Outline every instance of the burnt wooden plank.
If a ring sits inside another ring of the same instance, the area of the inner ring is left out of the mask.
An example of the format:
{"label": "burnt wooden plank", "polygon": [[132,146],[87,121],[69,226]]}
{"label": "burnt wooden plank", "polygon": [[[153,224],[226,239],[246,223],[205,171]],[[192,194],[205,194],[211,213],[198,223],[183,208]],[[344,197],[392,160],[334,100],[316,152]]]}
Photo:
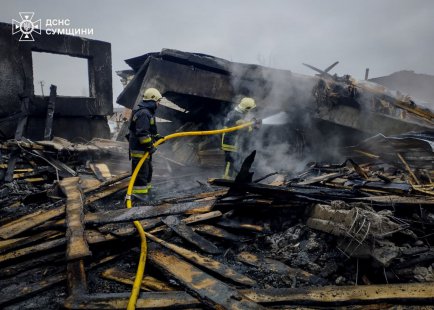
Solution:
{"label": "burnt wooden plank", "polygon": [[[204,305],[196,298],[183,291],[171,291],[167,292],[142,292],[139,297],[136,303],[136,309],[190,309],[199,308]],[[129,301],[130,293],[113,293],[109,294],[97,294],[82,296],[77,300],[67,299],[64,304],[65,308],[70,309],[126,309]]]}
{"label": "burnt wooden plank", "polygon": [[24,248],[11,252],[5,254],[0,256],[0,263],[8,262],[9,261],[26,256],[41,252],[47,251],[52,249],[63,245],[67,242],[65,238],[58,238],[60,239],[51,240],[32,246]]}
{"label": "burnt wooden plank", "polygon": [[[99,227],[98,230],[103,233],[110,233],[117,236],[127,236],[132,235],[137,233],[135,226],[131,223],[110,223]],[[167,229],[167,226],[163,225],[159,226],[161,223],[161,218],[157,217],[157,218],[148,219],[140,221],[141,224],[145,231],[152,229],[151,233],[155,233]],[[196,223],[202,221],[204,221],[221,216],[221,211],[214,211],[203,214],[196,214],[182,220],[186,223],[191,224]]]}
{"label": "burnt wooden plank", "polygon": [[313,284],[324,284],[327,282],[323,279],[315,275],[298,268],[294,268],[287,265],[279,261],[267,258],[261,257],[252,253],[246,252],[242,252],[237,255],[237,259],[242,262],[252,266],[260,268],[264,270],[270,270],[270,271],[282,274],[286,274],[289,276],[295,276],[303,281],[312,283]]}
{"label": "burnt wooden plank", "polygon": [[194,230],[195,231],[200,233],[206,235],[231,241],[238,242],[242,241],[241,237],[235,234],[229,232],[221,228],[210,225],[201,224],[203,225],[198,225],[193,228]]}
{"label": "burnt wooden plank", "polygon": [[189,250],[163,240],[149,233],[145,232],[147,238],[167,248],[186,259],[193,263],[198,265],[236,283],[248,286],[255,286],[257,282],[239,273],[232,268],[229,267],[220,262],[208,257]]}
{"label": "burnt wooden plank", "polygon": [[249,299],[235,289],[229,286],[215,278],[203,272],[199,269],[188,263],[174,256],[170,256],[159,250],[155,250],[148,253],[148,257],[151,263],[156,266],[164,273],[173,278],[186,288],[188,292],[199,299],[208,306],[226,309],[263,309],[263,307]]}
{"label": "burnt wooden plank", "polygon": [[6,224],[0,228],[0,238],[7,239],[13,237],[29,229],[39,225],[49,220],[60,216],[64,214],[65,210],[64,205],[51,210],[45,211],[37,211],[33,213]]}
{"label": "burnt wooden plank", "polygon": [[57,231],[52,231],[48,230],[50,231],[44,231],[40,233],[28,237],[24,237],[4,240],[0,242],[0,253],[2,253],[16,249],[34,242],[44,239],[56,237],[61,235],[62,234]]}
{"label": "burnt wooden plank", "polygon": [[[33,213],[6,224],[0,227],[0,237],[6,240],[32,228],[40,225],[51,219],[57,218],[65,214],[65,204],[61,204],[61,205],[53,209],[46,211],[37,211]],[[127,177],[123,175],[112,180],[100,184],[100,185],[97,189],[102,191],[90,194],[85,200],[84,205],[88,204],[108,196],[127,187],[128,185],[128,180],[124,180],[119,183],[104,189],[104,187],[114,182],[118,182],[120,177],[125,178]],[[95,188],[89,190],[86,192],[94,191]]]}
{"label": "burnt wooden plank", "polygon": [[[194,214],[188,217],[181,220],[184,223],[189,225],[204,221],[205,221],[216,218],[221,216],[223,214],[219,211],[214,211],[210,212],[201,214]],[[167,225],[163,225],[153,229],[153,230],[149,232],[153,234],[167,229]]]}
{"label": "burnt wooden plank", "polygon": [[[57,238],[59,239],[45,241],[45,242],[34,245],[1,255],[0,256],[0,263],[7,262],[19,258],[42,252],[51,250],[57,247],[64,246],[66,243],[66,238]],[[116,237],[109,235],[104,235],[96,231],[86,231],[86,239],[89,244],[96,244],[114,240],[116,240]]]}
{"label": "burnt wooden plank", "polygon": [[73,296],[75,298],[82,295],[86,294],[88,292],[86,276],[84,262],[82,259],[76,261],[68,262],[67,267],[67,283],[69,296]]}
{"label": "burnt wooden plank", "polygon": [[354,201],[361,201],[365,202],[369,204],[373,203],[377,204],[381,204],[397,206],[410,206],[419,208],[419,206],[423,205],[423,207],[434,207],[434,199],[427,197],[409,197],[394,195],[387,195],[385,196],[375,196],[359,198],[355,198]]}
{"label": "burnt wooden plank", "polygon": [[342,305],[375,304],[387,303],[396,304],[424,304],[429,305],[434,302],[434,286],[423,283],[410,283],[408,284],[361,285],[357,286],[333,286],[302,288],[285,288],[258,290],[240,291],[252,300],[261,303],[266,303],[296,305],[302,305],[335,306]]}
{"label": "burnt wooden plank", "polygon": [[9,287],[3,288],[0,293],[0,306],[3,306],[21,300],[26,297],[33,295],[46,290],[65,281],[67,276],[63,273],[55,274],[56,275],[49,276],[42,280],[31,284],[12,285]]}
{"label": "burnt wooden plank", "polygon": [[91,213],[87,213],[85,216],[85,224],[101,224],[123,222],[151,218],[166,215],[171,215],[184,213],[185,211],[211,204],[214,201],[208,200],[206,201],[199,201],[180,203],[173,205],[165,204],[157,206],[151,206],[133,207],[133,208]]}
{"label": "burnt wooden plank", "polygon": [[367,195],[360,193],[356,193],[351,190],[342,189],[338,189],[307,185],[300,185],[292,184],[291,187],[275,186],[265,184],[251,183],[237,183],[233,180],[219,179],[213,179],[208,182],[214,185],[230,187],[238,192],[248,192],[262,195],[266,197],[270,197],[284,199],[293,199],[304,200],[306,196],[311,198],[322,199],[347,200],[353,198],[367,196]]}
{"label": "burnt wooden plank", "polygon": [[89,244],[98,244],[103,243],[108,241],[112,241],[117,239],[116,237],[111,235],[112,234],[103,234],[96,230],[91,230],[89,229],[85,231],[85,233],[86,239]]}
{"label": "burnt wooden plank", "polygon": [[64,261],[64,252],[56,252],[52,253],[22,262],[7,266],[0,269],[0,278],[4,278],[12,276],[28,270],[32,268],[37,267],[43,265],[51,265],[55,262],[60,260]]}
{"label": "burnt wooden plank", "polygon": [[208,192],[201,193],[193,195],[189,195],[181,198],[169,198],[164,200],[165,203],[177,203],[193,201],[200,199],[214,199],[219,196],[223,195],[227,193],[227,189],[222,189],[224,190],[219,190]]}
{"label": "burnt wooden plank", "polygon": [[[109,233],[113,235],[122,237],[129,236],[137,234],[137,230],[133,223],[109,223],[111,224],[106,224],[97,228],[102,233]],[[161,218],[154,218],[150,219],[139,221],[145,231],[155,228],[161,224]]]}
{"label": "burnt wooden plank", "polygon": [[98,180],[103,181],[105,181],[111,178],[112,176],[109,168],[106,164],[102,163],[91,163],[89,166],[94,173]]}
{"label": "burnt wooden plank", "polygon": [[209,212],[201,214],[194,214],[182,220],[185,224],[194,224],[200,222],[205,221],[216,218],[221,217],[222,215],[221,211],[212,211],[210,212]]}
{"label": "burnt wooden plank", "polygon": [[84,236],[83,213],[83,197],[80,188],[78,187],[79,177],[72,177],[70,178],[66,178],[59,182],[60,187],[67,197],[66,206],[66,220],[67,228],[66,232],[67,244],[67,248],[66,257],[68,261],[74,260],[89,256],[91,255],[89,248]]}
{"label": "burnt wooden plank", "polygon": [[343,173],[337,172],[334,172],[325,174],[319,176],[311,177],[303,181],[297,183],[297,184],[302,185],[308,185],[321,182],[324,181],[329,181],[335,178],[339,177],[343,175]]}
{"label": "burnt wooden plank", "polygon": [[237,229],[255,232],[262,232],[264,231],[264,227],[257,225],[249,223],[245,223],[238,221],[238,220],[225,217],[222,217],[217,223],[216,221],[216,225],[228,228]]}
{"label": "burnt wooden plank", "polygon": [[161,220],[165,224],[177,234],[182,238],[188,242],[194,245],[203,251],[212,254],[216,254],[221,253],[221,250],[211,242],[194,232],[192,228],[187,226],[186,224],[180,221],[180,219],[174,216],[169,216]]}
{"label": "burnt wooden plank", "polygon": [[[124,271],[116,267],[112,267],[102,272],[101,276],[106,279],[107,279],[132,286],[134,282],[136,274]],[[151,290],[154,291],[173,291],[176,289],[167,283],[148,275],[143,277],[141,285],[141,289],[147,291]]]}

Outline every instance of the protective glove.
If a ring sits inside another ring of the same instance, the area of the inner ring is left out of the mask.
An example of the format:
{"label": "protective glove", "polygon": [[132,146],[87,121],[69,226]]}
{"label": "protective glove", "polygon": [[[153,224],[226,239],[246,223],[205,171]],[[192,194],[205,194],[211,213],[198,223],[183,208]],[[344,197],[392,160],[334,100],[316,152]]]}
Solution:
{"label": "protective glove", "polygon": [[145,151],[150,153],[148,154],[151,155],[156,152],[157,148],[156,149],[152,143]]}
{"label": "protective glove", "polygon": [[[166,137],[159,134],[155,134],[157,135],[154,135],[154,141],[158,141],[165,138]],[[165,142],[164,140],[163,144]]]}
{"label": "protective glove", "polygon": [[254,118],[252,120],[254,123],[253,127],[254,129],[258,129],[260,128],[262,124],[262,120]]}

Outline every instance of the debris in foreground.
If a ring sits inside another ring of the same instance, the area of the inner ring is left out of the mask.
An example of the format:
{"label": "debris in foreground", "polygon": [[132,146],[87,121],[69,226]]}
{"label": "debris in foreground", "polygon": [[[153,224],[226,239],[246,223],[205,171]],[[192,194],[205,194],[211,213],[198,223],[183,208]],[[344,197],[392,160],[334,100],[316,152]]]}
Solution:
{"label": "debris in foreground", "polygon": [[[212,179],[206,191],[188,192],[135,205],[133,209],[125,209],[123,199],[130,174],[97,160],[110,153],[105,163],[118,156],[117,143],[100,141],[94,150],[91,145],[70,145],[65,141],[35,143],[30,141],[2,143],[2,153],[6,167],[9,148],[18,146],[22,152],[15,162],[13,181],[0,186],[2,197],[0,237],[0,306],[9,309],[42,307],[54,309],[63,306],[69,309],[112,308],[124,309],[127,304],[139,254],[139,240],[131,221],[139,220],[145,229],[148,242],[148,261],[137,308],[199,308],[214,307],[236,309],[295,306],[333,307],[366,304],[433,304],[432,290],[434,253],[430,246],[434,235],[434,197],[432,160],[431,137],[427,134],[393,138],[375,137],[347,150],[349,159],[340,164],[313,163],[297,176],[271,175],[260,183],[253,181],[251,169],[255,152],[245,160],[241,172],[235,180]],[[31,173],[44,181],[33,182],[20,174]]]}

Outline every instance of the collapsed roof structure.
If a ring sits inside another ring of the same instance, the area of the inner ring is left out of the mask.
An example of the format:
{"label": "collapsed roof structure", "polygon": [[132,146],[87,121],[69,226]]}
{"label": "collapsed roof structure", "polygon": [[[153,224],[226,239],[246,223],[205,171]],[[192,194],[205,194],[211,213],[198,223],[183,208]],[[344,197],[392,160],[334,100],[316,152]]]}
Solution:
{"label": "collapsed roof structure", "polygon": [[[422,131],[434,129],[434,116],[433,112],[414,103],[409,97],[387,89],[383,86],[367,81],[357,81],[349,76],[339,77],[324,71],[314,77],[299,74],[286,70],[281,70],[255,65],[236,63],[204,54],[183,52],[176,50],[164,49],[158,53],[148,53],[125,61],[133,69],[118,72],[126,86],[117,99],[117,103],[131,109],[140,99],[145,86],[158,88],[164,95],[184,110],[183,112],[162,106],[157,113],[162,118],[175,122],[172,127],[190,121],[214,124],[213,115],[224,112],[228,105],[235,101],[238,96],[249,96],[257,99],[260,118],[272,114],[277,111],[286,111],[292,116],[291,123],[296,127],[303,128],[308,135],[310,131],[313,136],[326,131],[330,137],[335,132],[344,138],[349,136],[357,137],[381,133],[387,135],[413,131]],[[327,140],[327,136],[320,139],[312,136],[312,140]]]}

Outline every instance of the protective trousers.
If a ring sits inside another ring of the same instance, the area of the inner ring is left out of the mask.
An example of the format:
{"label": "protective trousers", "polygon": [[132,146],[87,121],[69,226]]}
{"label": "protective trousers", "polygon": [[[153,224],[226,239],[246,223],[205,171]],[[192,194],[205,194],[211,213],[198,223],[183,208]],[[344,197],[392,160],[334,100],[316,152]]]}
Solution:
{"label": "protective trousers", "polygon": [[223,178],[225,179],[229,179],[234,178],[239,171],[240,157],[239,153],[235,152],[225,151],[225,168]]}
{"label": "protective trousers", "polygon": [[[132,193],[135,194],[148,194],[151,184],[153,170],[152,163],[152,157],[150,156],[151,157],[147,158],[141,167],[137,175],[137,176],[136,180],[134,184]],[[134,157],[131,158],[132,162],[132,172],[134,171],[140,160],[140,158]]]}

